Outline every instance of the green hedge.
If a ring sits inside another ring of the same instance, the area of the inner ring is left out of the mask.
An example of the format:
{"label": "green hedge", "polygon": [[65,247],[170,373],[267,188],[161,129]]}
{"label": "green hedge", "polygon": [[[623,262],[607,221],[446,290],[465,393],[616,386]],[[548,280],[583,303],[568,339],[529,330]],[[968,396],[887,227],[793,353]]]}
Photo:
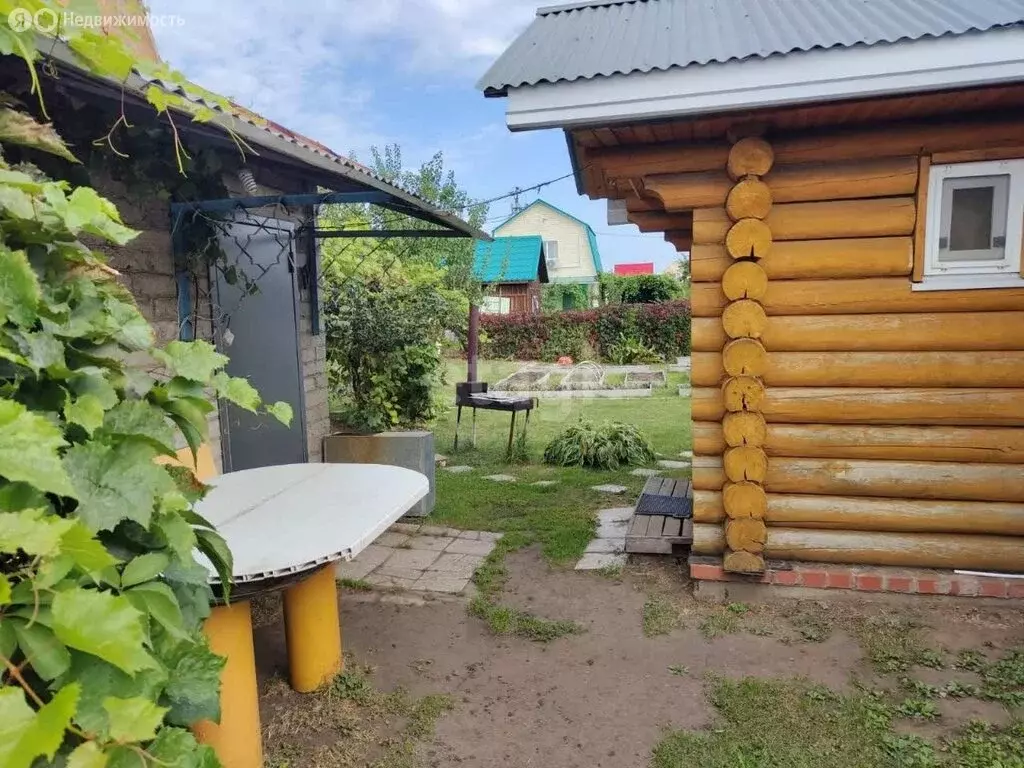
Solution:
{"label": "green hedge", "polygon": [[690,353],[690,337],[691,315],[689,301],[680,300],[662,303],[610,305],[594,309],[534,315],[524,313],[503,315],[487,314],[481,316],[481,329],[487,335],[480,352],[484,357],[529,360],[556,360],[559,356],[567,355],[578,361],[590,357],[607,360],[612,347],[625,339],[634,339],[653,349],[667,361]]}

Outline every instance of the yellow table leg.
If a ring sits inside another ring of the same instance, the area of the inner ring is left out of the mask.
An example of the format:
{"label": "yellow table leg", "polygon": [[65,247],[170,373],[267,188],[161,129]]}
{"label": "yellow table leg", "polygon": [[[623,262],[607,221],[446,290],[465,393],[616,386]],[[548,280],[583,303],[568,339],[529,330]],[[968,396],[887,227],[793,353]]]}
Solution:
{"label": "yellow table leg", "polygon": [[333,566],[325,566],[308,578],[285,591],[283,600],[291,686],[298,692],[311,692],[330,680],[341,671],[343,665],[337,588]]}
{"label": "yellow table leg", "polygon": [[221,716],[219,725],[208,720],[197,723],[193,729],[198,739],[214,748],[224,768],[262,768],[263,763],[260,722],[250,603],[245,601],[214,607],[203,627],[213,651],[227,659],[221,678]]}

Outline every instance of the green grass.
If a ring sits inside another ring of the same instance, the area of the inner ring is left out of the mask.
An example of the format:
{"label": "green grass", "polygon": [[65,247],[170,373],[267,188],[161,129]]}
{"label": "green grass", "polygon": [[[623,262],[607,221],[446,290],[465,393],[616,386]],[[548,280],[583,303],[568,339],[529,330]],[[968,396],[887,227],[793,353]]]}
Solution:
{"label": "green grass", "polygon": [[670,731],[654,749],[652,768],[821,768],[936,768],[943,766],[962,768],[1018,768],[1024,764],[1024,723],[1016,721],[1002,729],[978,721],[945,736],[937,746],[915,735],[900,734],[893,729],[893,720],[907,714],[916,719],[934,717],[930,702],[907,702],[897,707],[886,702],[880,694],[857,689],[846,696],[802,680],[765,680],[748,678],[738,681],[715,679],[709,684],[708,693],[719,719],[707,732]]}
{"label": "green grass", "polygon": [[[685,381],[685,375],[670,373],[668,387],[654,389],[651,398],[541,400],[539,407],[531,414],[527,436],[527,451],[531,461],[540,462],[544,447],[563,428],[583,418],[596,422],[619,421],[636,425],[652,443],[656,451],[668,458],[677,458],[679,453],[692,448],[690,402],[677,394],[677,385]],[[460,453],[452,454],[455,426],[456,412],[454,406],[438,418],[431,427],[434,432],[436,450],[449,456],[454,462],[488,466],[503,464],[507,446],[510,417],[506,412],[477,411],[478,448],[474,451],[470,446],[472,415],[470,411],[464,410],[460,434]],[[523,364],[500,361],[480,361],[478,378],[493,384]],[[465,380],[465,363],[460,361],[448,361],[449,390],[453,390],[455,382]],[[522,414],[517,417],[517,426],[522,424]]]}
{"label": "green grass", "polygon": [[651,637],[670,633],[674,629],[682,625],[679,609],[673,600],[664,595],[652,594],[647,597],[643,607],[642,616],[642,624],[643,634],[647,637]]}

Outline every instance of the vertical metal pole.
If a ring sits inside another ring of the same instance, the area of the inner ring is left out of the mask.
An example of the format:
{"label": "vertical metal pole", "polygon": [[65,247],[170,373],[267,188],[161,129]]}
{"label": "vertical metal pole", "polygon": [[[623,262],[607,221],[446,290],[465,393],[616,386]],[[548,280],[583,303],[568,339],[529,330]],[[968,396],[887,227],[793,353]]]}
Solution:
{"label": "vertical metal pole", "polygon": [[459,435],[459,428],[461,420],[462,406],[458,404],[457,409],[457,419],[456,423],[454,443],[453,452],[457,453],[458,449]]}
{"label": "vertical metal pole", "polygon": [[512,455],[512,450],[515,426],[516,412],[512,410],[511,418],[507,453],[507,457],[510,459]]}
{"label": "vertical metal pole", "polygon": [[471,303],[469,315],[467,355],[467,381],[472,382],[477,382],[477,371],[479,331],[479,307]]}
{"label": "vertical metal pole", "polygon": [[476,423],[477,409],[474,407],[472,411],[472,445],[475,449],[477,446],[477,425]]}

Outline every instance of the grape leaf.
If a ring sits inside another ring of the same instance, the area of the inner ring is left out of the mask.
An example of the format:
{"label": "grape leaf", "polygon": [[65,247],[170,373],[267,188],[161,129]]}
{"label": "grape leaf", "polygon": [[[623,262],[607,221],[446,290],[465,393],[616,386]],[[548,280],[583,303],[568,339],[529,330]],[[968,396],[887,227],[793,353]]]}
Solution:
{"label": "grape leaf", "polygon": [[106,413],[103,422],[103,430],[104,434],[126,437],[138,437],[144,439],[160,452],[169,455],[174,455],[174,434],[171,425],[163,411],[144,400],[124,400]]}
{"label": "grape leaf", "polygon": [[35,273],[30,266],[24,251],[11,251],[0,247],[0,316],[20,326],[29,327],[34,324],[38,316],[37,308],[40,298],[40,287]]}
{"label": "grape leaf", "polygon": [[166,681],[166,672],[161,668],[144,669],[131,676],[91,655],[72,650],[72,664],[67,674],[62,677],[60,681],[75,680],[83,686],[74,721],[83,729],[93,733],[104,733],[108,727],[108,717],[102,703],[107,697],[128,698],[139,696],[157,700]]}
{"label": "grape leaf", "polygon": [[198,541],[199,549],[207,556],[214,567],[225,590],[230,586],[233,572],[233,559],[232,554],[222,536],[214,530],[199,528],[194,530]]}
{"label": "grape leaf", "polygon": [[0,107],[0,142],[23,145],[48,152],[75,163],[79,162],[50,123],[40,123],[28,114],[5,107]]}
{"label": "grape leaf", "polygon": [[170,562],[170,558],[162,552],[149,552],[134,558],[126,564],[121,576],[121,587],[125,589],[151,580],[160,575]]}
{"label": "grape leaf", "polygon": [[210,380],[215,371],[223,368],[228,361],[227,357],[217,352],[212,344],[202,340],[192,342],[172,341],[162,349],[154,350],[153,355],[175,374],[194,381],[205,382]]}
{"label": "grape leaf", "polygon": [[32,197],[24,191],[8,185],[0,185],[0,208],[4,209],[10,216],[24,220],[34,219],[36,215]]}
{"label": "grape leaf", "polygon": [[71,557],[74,563],[82,570],[97,579],[99,573],[109,567],[115,565],[118,561],[89,530],[81,521],[76,521],[61,537],[60,548],[62,553]]}
{"label": "grape leaf", "polygon": [[176,597],[170,587],[163,583],[153,582],[139,585],[125,592],[126,597],[141,611],[145,612],[165,630],[174,640],[187,640],[191,637],[184,629],[184,619]]}
{"label": "grape leaf", "polygon": [[113,740],[121,742],[147,741],[155,737],[157,729],[162,722],[167,709],[144,697],[135,697],[127,699],[108,697],[102,703],[108,715],[109,735]]}
{"label": "grape leaf", "polygon": [[67,200],[66,206],[58,212],[64,217],[65,226],[74,234],[84,231],[103,238],[118,245],[125,245],[140,233],[123,225],[115,207],[103,198],[92,187],[76,187]]}
{"label": "grape leaf", "polygon": [[90,435],[103,424],[104,416],[103,405],[99,398],[92,394],[86,393],[73,400],[68,396],[64,409],[64,415],[67,422],[81,426]]}
{"label": "grape leaf", "polygon": [[0,551],[14,554],[20,549],[29,555],[52,556],[59,553],[62,536],[74,525],[73,521],[46,514],[43,509],[32,509],[11,513],[0,513]]}
{"label": "grape leaf", "polygon": [[196,539],[192,527],[180,514],[173,512],[168,512],[159,515],[154,524],[156,531],[160,533],[170,549],[174,551],[180,558],[190,558],[192,550],[196,547]]}
{"label": "grape leaf", "polygon": [[43,416],[30,412],[22,404],[6,399],[0,399],[0,476],[11,481],[23,481],[35,486],[41,490],[75,498],[76,493],[60,460],[57,450],[66,444],[60,429]]}
{"label": "grape leaf", "polygon": [[[11,587],[9,579],[6,575],[0,574],[0,607],[9,604],[11,600]],[[10,655],[4,652],[3,656],[8,656]]]}
{"label": "grape leaf", "polygon": [[255,413],[260,403],[260,397],[256,389],[244,378],[231,376],[219,371],[215,376],[213,382],[217,390],[218,396],[248,411]]}
{"label": "grape leaf", "polygon": [[293,418],[293,410],[290,404],[283,401],[278,401],[274,403],[266,406],[267,413],[286,426],[290,426]]}
{"label": "grape leaf", "polygon": [[174,489],[172,479],[163,468],[153,462],[155,451],[149,445],[136,441],[123,441],[114,447],[94,441],[72,447],[64,457],[64,466],[71,479],[80,502],[76,512],[91,531],[111,530],[123,519],[128,518],[148,528],[157,497]]}
{"label": "grape leaf", "polygon": [[220,676],[226,660],[201,643],[180,643],[166,660],[169,672],[169,677],[165,693],[171,708],[168,714],[168,721],[178,725],[187,726],[201,719],[220,720]]}
{"label": "grape leaf", "polygon": [[19,688],[8,687],[0,688],[0,766],[7,768],[29,768],[38,756],[46,756],[50,762],[63,741],[66,729],[74,713],[80,690],[80,685],[73,683],[61,689],[53,698],[37,711],[33,711],[26,702],[24,692]]}
{"label": "grape leaf", "polygon": [[104,302],[104,307],[114,324],[113,335],[119,343],[132,350],[147,350],[154,342],[154,336],[152,328],[135,305],[130,303],[109,298]]}
{"label": "grape leaf", "polygon": [[131,674],[155,663],[143,647],[145,636],[142,614],[123,596],[78,587],[56,593],[52,606],[53,629],[57,637],[68,646],[96,656]]}
{"label": "grape leaf", "polygon": [[9,619],[13,625],[19,646],[36,673],[45,680],[50,681],[64,673],[70,665],[70,655],[67,649],[56,637],[50,629],[37,622],[32,624],[18,617],[13,617]]}
{"label": "grape leaf", "polygon": [[69,755],[67,763],[67,768],[104,768],[107,764],[107,757],[93,741],[88,741],[81,744]]}

